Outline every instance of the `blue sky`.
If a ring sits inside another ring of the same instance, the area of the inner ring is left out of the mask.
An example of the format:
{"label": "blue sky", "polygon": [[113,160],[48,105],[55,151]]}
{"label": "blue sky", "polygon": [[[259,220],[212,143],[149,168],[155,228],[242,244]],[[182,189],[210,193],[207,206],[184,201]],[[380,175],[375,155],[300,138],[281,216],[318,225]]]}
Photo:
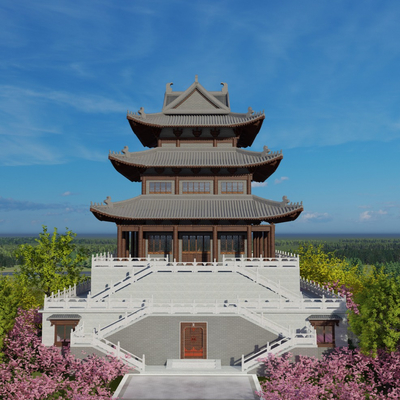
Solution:
{"label": "blue sky", "polygon": [[198,74],[200,83],[208,90],[221,90],[220,82],[228,82],[232,112],[245,112],[250,105],[256,111],[265,110],[266,118],[251,150],[261,151],[265,144],[272,150],[283,150],[284,160],[265,186],[253,187],[253,194],[278,201],[285,195],[293,202],[303,201],[305,211],[295,222],[276,225],[278,233],[400,233],[400,1],[271,1],[120,1],[15,1],[0,1],[0,234],[40,233],[42,224],[64,230],[65,226],[78,233],[116,233],[115,225],[97,220],[89,211],[90,202],[100,202],[110,195],[114,202],[134,197],[140,193],[140,184],[132,183],[116,172],[107,158],[109,150],[119,151],[127,144],[132,152],[143,150],[126,121],[126,110],[136,111],[143,106],[148,113],[161,111],[166,82],[174,82],[173,90],[185,90]]}

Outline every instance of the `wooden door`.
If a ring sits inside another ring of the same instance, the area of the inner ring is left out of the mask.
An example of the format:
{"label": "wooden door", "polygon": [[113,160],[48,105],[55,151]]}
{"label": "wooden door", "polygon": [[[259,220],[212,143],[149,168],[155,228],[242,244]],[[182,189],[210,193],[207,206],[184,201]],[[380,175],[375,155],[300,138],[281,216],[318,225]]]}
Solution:
{"label": "wooden door", "polygon": [[197,262],[209,262],[211,257],[210,250],[210,243],[211,235],[199,235],[194,234],[190,235],[182,235],[182,262],[193,262],[195,258]]}
{"label": "wooden door", "polygon": [[207,359],[207,348],[206,344],[207,332],[207,323],[194,323],[186,322],[181,324],[181,359]]}

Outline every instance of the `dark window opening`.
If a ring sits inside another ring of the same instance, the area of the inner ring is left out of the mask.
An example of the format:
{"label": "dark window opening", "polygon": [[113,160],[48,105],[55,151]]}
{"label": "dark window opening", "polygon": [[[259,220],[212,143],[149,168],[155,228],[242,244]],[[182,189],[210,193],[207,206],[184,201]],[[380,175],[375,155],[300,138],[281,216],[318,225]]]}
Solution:
{"label": "dark window opening", "polygon": [[165,254],[173,253],[172,252],[172,235],[149,235],[148,238],[148,253]]}
{"label": "dark window opening", "polygon": [[243,254],[244,252],[244,236],[242,235],[221,235],[220,239],[221,249],[221,253],[224,254]]}

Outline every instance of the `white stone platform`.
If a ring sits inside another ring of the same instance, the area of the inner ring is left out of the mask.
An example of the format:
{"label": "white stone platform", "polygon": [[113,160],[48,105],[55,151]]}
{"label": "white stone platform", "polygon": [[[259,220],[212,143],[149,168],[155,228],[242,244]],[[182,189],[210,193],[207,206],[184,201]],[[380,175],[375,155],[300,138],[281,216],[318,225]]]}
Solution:
{"label": "white stone platform", "polygon": [[196,370],[202,369],[221,370],[221,359],[168,359],[166,369]]}
{"label": "white stone platform", "polygon": [[208,375],[200,374],[182,374],[158,375],[128,374],[123,378],[112,399],[131,400],[259,400],[260,398],[255,392],[261,390],[261,388],[256,375],[244,375],[212,374]]}

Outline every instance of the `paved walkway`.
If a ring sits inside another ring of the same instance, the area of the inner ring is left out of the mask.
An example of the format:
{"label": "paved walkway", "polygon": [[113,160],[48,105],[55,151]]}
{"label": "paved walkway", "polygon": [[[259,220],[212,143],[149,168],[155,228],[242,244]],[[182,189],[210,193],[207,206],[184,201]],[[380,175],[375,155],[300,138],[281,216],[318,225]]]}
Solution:
{"label": "paved walkway", "polygon": [[196,372],[192,375],[188,370],[184,373],[179,373],[176,371],[166,374],[165,371],[160,374],[153,373],[139,374],[126,374],[113,397],[125,400],[259,400],[260,398],[254,393],[261,389],[256,375],[219,373],[212,372],[202,373]]}

